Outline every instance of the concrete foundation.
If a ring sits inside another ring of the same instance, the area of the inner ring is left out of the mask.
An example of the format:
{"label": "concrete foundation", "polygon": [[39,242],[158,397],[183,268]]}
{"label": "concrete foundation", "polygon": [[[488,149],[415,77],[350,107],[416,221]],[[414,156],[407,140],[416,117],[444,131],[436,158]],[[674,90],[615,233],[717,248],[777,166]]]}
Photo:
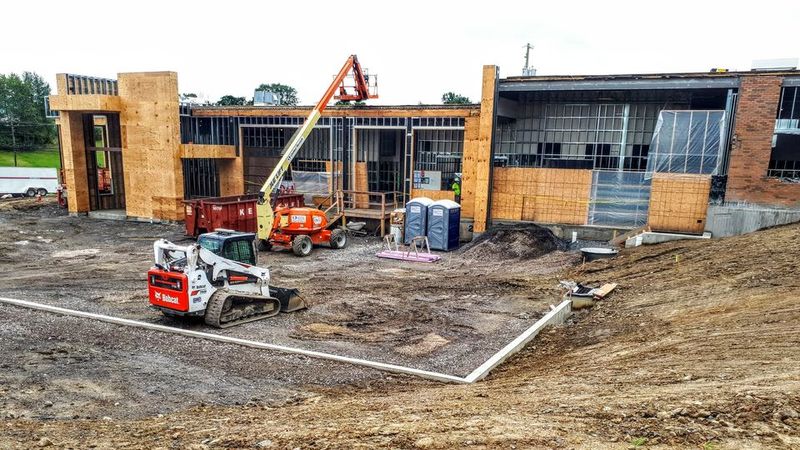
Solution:
{"label": "concrete foundation", "polygon": [[626,248],[635,247],[641,245],[650,245],[673,241],[682,240],[710,239],[712,234],[707,232],[700,235],[696,235],[673,233],[651,232],[644,232],[626,240],[625,245]]}
{"label": "concrete foundation", "polygon": [[110,220],[126,220],[127,216],[126,211],[121,209],[116,209],[114,210],[102,210],[92,211],[88,212],[88,217],[93,219]]}
{"label": "concrete foundation", "polygon": [[779,209],[746,204],[736,205],[708,205],[706,230],[712,233],[713,237],[725,237],[743,234],[774,226],[797,222],[800,222],[800,210]]}

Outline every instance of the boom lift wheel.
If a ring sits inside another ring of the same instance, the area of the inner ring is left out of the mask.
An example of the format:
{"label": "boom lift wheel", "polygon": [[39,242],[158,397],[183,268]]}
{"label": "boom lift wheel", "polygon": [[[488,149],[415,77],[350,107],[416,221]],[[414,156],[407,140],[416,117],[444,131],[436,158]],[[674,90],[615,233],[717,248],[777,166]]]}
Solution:
{"label": "boom lift wheel", "polygon": [[292,244],[292,249],[295,255],[300,256],[306,256],[310,255],[313,248],[313,244],[311,238],[306,235],[298,235],[293,239]]}
{"label": "boom lift wheel", "polygon": [[331,231],[330,240],[330,247],[333,249],[340,249],[345,247],[347,243],[347,235],[345,231],[341,228],[337,228]]}

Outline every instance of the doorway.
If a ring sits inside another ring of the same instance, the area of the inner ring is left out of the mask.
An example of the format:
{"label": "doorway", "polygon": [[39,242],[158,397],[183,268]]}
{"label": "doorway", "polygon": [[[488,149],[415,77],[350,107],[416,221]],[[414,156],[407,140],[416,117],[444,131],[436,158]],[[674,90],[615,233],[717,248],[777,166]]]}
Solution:
{"label": "doorway", "polygon": [[123,172],[123,162],[118,114],[85,114],[83,119],[84,129],[84,137],[86,152],[87,180],[90,202],[90,211],[103,210],[125,210],[125,190]]}

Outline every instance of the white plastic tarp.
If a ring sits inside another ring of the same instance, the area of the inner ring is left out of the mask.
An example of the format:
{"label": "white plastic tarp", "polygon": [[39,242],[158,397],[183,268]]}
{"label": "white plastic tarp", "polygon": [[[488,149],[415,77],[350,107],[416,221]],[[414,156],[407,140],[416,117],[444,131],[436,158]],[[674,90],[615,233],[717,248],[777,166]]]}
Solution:
{"label": "white plastic tarp", "polygon": [[651,184],[651,180],[642,172],[623,172],[594,170],[593,174],[588,222],[589,225],[629,227],[633,228],[644,225],[647,221]]}
{"label": "white plastic tarp", "polygon": [[725,130],[725,110],[662,110],[659,114],[648,154],[647,179],[651,178],[653,172],[715,175],[719,174],[723,151]]}
{"label": "white plastic tarp", "polygon": [[328,194],[331,177],[331,172],[313,172],[292,170],[292,179],[295,191],[299,193],[308,194]]}

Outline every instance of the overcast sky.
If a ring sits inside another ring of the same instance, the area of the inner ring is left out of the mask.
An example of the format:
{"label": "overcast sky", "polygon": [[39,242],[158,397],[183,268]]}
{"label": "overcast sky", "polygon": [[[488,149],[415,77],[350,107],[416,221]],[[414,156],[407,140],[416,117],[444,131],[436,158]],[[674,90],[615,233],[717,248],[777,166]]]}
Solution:
{"label": "overcast sky", "polygon": [[114,78],[118,72],[171,70],[178,72],[180,92],[196,92],[214,101],[223,94],[252,97],[254,87],[263,82],[281,82],[298,88],[301,104],[315,103],[348,55],[355,52],[364,66],[379,76],[380,100],[370,102],[380,104],[439,103],[443,92],[454,91],[479,102],[482,64],[498,64],[503,76],[520,75],[526,42],[533,44],[532,63],[540,75],[706,71],[715,66],[749,71],[752,59],[800,57],[800,1],[726,1],[717,5],[704,1],[552,1],[548,2],[458,1],[327,1],[291,0],[278,2],[134,0],[128,1],[6,1],[2,7],[3,23],[0,27],[0,73],[34,71],[44,76],[55,88],[55,74],[62,72]]}

